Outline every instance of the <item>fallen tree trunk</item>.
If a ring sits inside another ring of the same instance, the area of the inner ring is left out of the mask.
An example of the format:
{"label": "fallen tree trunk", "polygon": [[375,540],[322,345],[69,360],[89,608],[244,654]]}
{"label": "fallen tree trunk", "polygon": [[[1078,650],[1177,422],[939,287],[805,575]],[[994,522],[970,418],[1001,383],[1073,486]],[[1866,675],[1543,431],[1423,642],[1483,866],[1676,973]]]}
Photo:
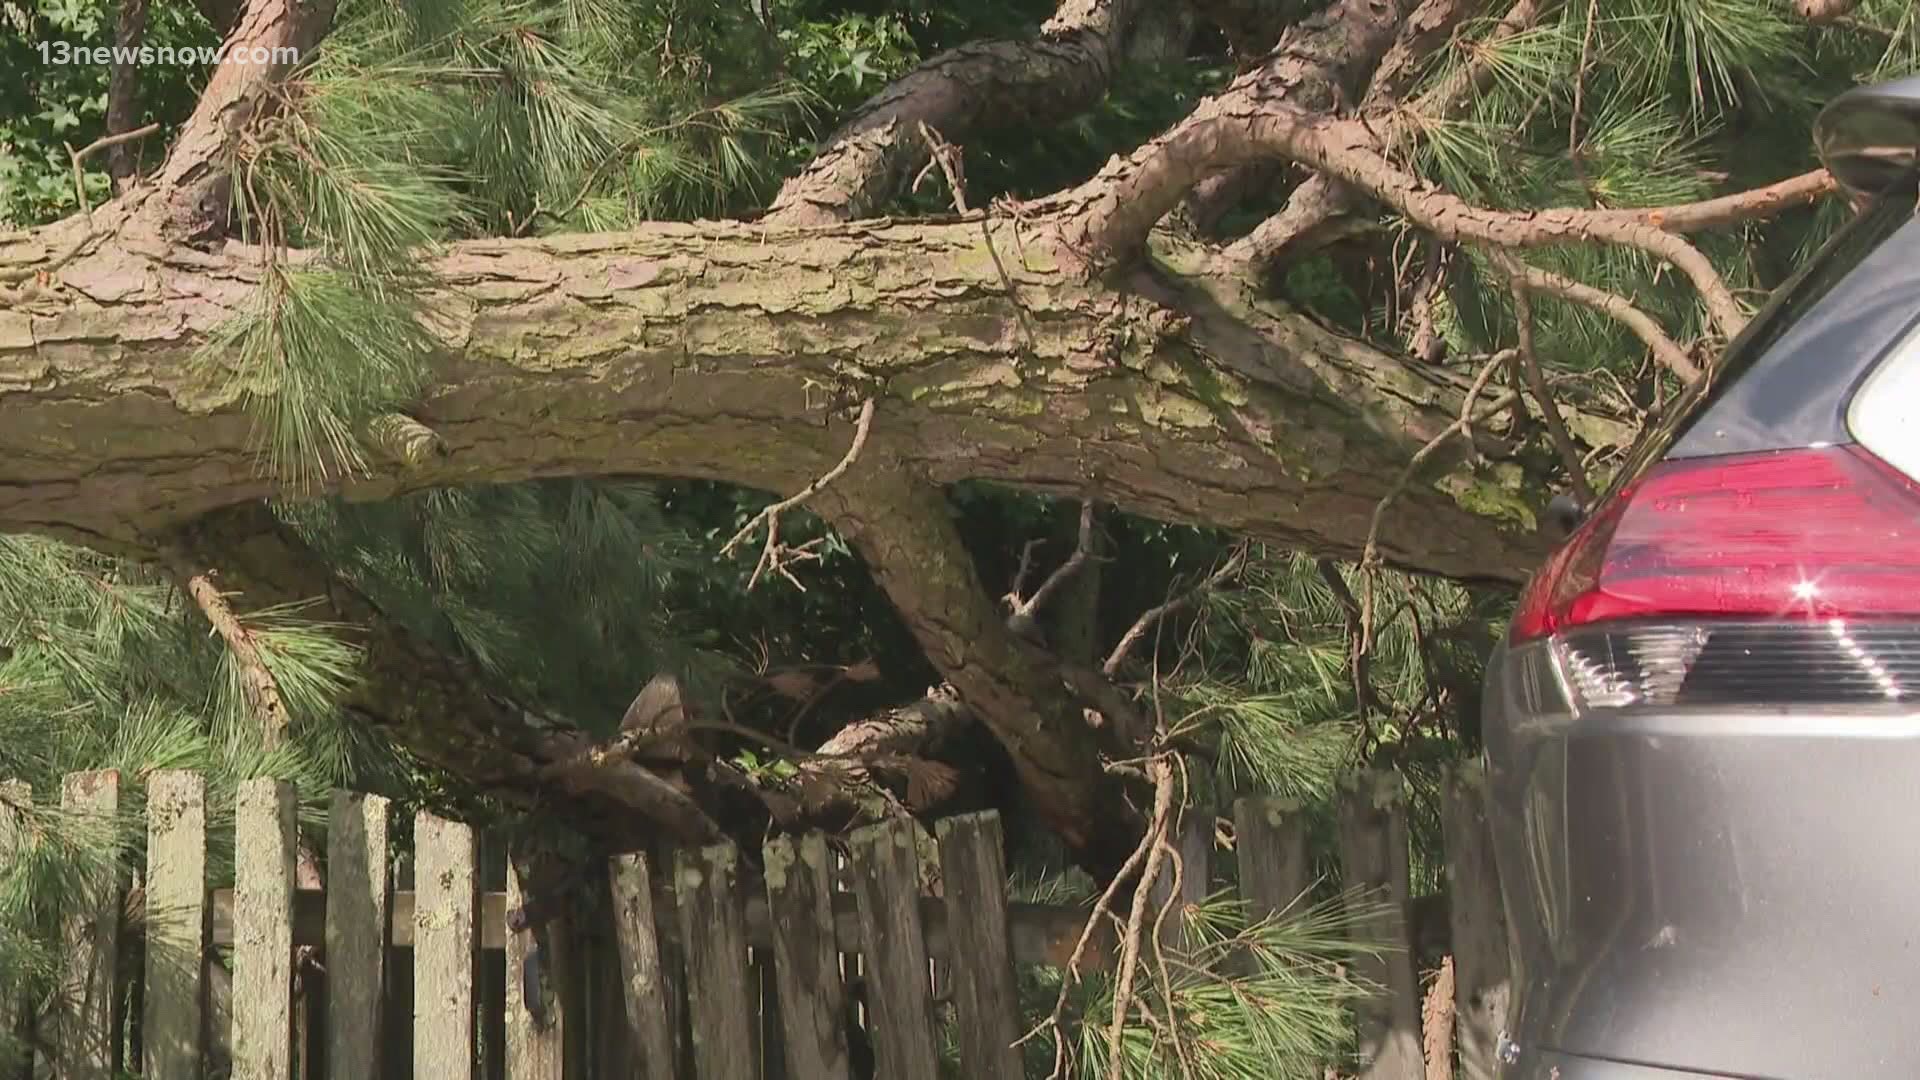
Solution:
{"label": "fallen tree trunk", "polygon": [[[626,759],[600,760],[586,734],[500,699],[459,659],[437,655],[389,624],[259,508],[263,497],[333,493],[368,500],[433,486],[563,476],[700,477],[786,493],[803,489],[846,455],[858,406],[876,402],[869,440],[850,474],[812,501],[865,557],[930,658],[1009,752],[1035,806],[1090,867],[1111,866],[1133,832],[1077,699],[1054,664],[1008,632],[946,520],[940,486],[970,478],[1104,501],[1148,517],[1213,525],[1328,554],[1358,555],[1377,506],[1413,454],[1456,419],[1465,380],[1440,368],[1412,365],[1272,304],[1205,250],[1165,241],[1154,260],[1113,279],[1089,280],[1046,239],[1046,224],[1001,217],[786,230],[744,224],[656,225],[626,234],[462,242],[437,257],[425,320],[439,344],[427,389],[407,412],[437,449],[298,491],[263,470],[239,386],[195,360],[255,295],[258,252],[231,244],[216,255],[167,244],[102,210],[100,234],[53,228],[0,247],[0,265],[32,281],[32,295],[0,319],[0,529],[41,531],[138,558],[184,543],[256,607],[330,595],[337,619],[369,628],[369,675],[354,707],[419,756],[519,802],[562,803],[616,841],[652,822],[697,839],[717,830],[697,796]],[[1378,547],[1391,562],[1456,577],[1517,581],[1541,545],[1532,524],[1538,482],[1493,432],[1449,443],[1385,516]]]}
{"label": "fallen tree trunk", "polygon": [[[1352,557],[1362,549],[1373,508],[1415,450],[1454,419],[1465,379],[1389,355],[1281,307],[1256,304],[1241,279],[1212,269],[1199,249],[1162,249],[1160,261],[1112,282],[1085,281],[1009,219],[773,230],[743,224],[653,225],[632,233],[462,242],[435,261],[430,323],[443,348],[413,417],[437,434],[443,453],[331,481],[326,490],[361,499],[440,485],[575,474],[701,477],[777,491],[797,490],[832,464],[848,445],[848,408],[871,396],[879,401],[872,453],[905,464],[936,485],[974,478],[1100,499],[1147,517],[1216,525],[1284,544]],[[196,374],[192,360],[217,328],[246,309],[259,273],[255,253],[235,245],[213,255],[130,236],[98,237],[63,264],[70,224],[0,246],[0,267],[44,276],[29,302],[0,315],[0,529],[41,531],[132,554],[150,554],[152,537],[220,507],[287,492],[263,470],[237,386]],[[1515,463],[1467,464],[1451,452],[1433,455],[1430,478],[1397,498],[1379,539],[1389,562],[1461,578],[1519,580],[1539,550],[1529,479]]]}

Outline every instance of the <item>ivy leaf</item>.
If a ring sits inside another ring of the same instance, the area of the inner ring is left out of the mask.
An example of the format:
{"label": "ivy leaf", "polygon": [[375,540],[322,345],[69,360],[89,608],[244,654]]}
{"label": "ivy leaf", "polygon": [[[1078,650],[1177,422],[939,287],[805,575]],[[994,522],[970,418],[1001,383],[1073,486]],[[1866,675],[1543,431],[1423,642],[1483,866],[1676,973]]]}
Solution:
{"label": "ivy leaf", "polygon": [[848,70],[852,73],[856,89],[862,87],[866,76],[878,73],[877,69],[870,65],[869,61],[872,55],[871,50],[862,49],[850,54]]}

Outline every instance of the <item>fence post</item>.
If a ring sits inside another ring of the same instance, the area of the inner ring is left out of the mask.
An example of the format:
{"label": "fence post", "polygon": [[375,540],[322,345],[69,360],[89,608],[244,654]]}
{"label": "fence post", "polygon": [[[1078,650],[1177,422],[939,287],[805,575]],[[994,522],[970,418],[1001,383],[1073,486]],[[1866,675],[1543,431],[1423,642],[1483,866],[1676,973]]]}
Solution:
{"label": "fence post", "polygon": [[[115,865],[106,880],[94,883],[94,895],[82,900],[79,909],[67,912],[62,921],[64,960],[60,994],[68,1007],[57,1026],[57,1072],[65,1080],[108,1080],[116,1073],[119,1023],[117,965],[122,897],[119,871]],[[62,808],[76,826],[106,831],[116,850],[120,776],[115,770],[69,774],[63,779]]]}
{"label": "fence post", "polygon": [[876,1042],[876,1075],[903,1080],[937,1080],[938,1054],[933,1031],[928,955],[920,912],[918,863],[913,822],[892,818],[857,830],[852,837],[854,885],[865,944],[866,998]]}
{"label": "fence post", "polygon": [[1486,815],[1485,768],[1478,762],[1448,770],[1443,780],[1441,803],[1455,978],[1457,1044],[1462,1073],[1466,1080],[1493,1080],[1498,1071],[1497,1041],[1504,1024],[1511,990],[1506,917]]}
{"label": "fence post", "polygon": [[146,938],[144,1045],[144,1074],[164,1080],[180,1080],[201,1075],[206,915],[206,877],[205,780],[197,773],[169,770],[154,773],[148,783],[148,837],[145,910]]}
{"label": "fence post", "polygon": [[833,923],[830,855],[822,835],[810,833],[798,837],[782,836],[768,841],[764,849],[765,883],[767,887],[773,959],[789,1074],[822,1080],[846,1080],[850,1066],[846,1032],[847,1015]]}
{"label": "fence post", "polygon": [[610,861],[610,887],[614,926],[620,961],[620,987],[632,1044],[641,1059],[637,1073],[644,1080],[675,1080],[677,1051],[664,998],[668,990],[659,946],[650,867],[645,854],[633,853],[619,856]]}
{"label": "fence post", "polygon": [[1240,889],[1250,924],[1289,909],[1308,889],[1307,836],[1298,800],[1267,796],[1241,798],[1235,805],[1235,844],[1239,873]]}
{"label": "fence post", "polygon": [[[541,930],[546,940],[536,944],[534,927],[514,933],[510,926],[506,945],[504,1002],[505,1050],[505,1075],[508,1080],[561,1080],[565,1073],[565,1057],[568,1017],[562,1006],[564,967],[560,954],[567,948],[567,930],[571,921],[556,915]],[[528,900],[516,861],[510,857],[507,863],[507,911],[512,912],[527,906]],[[537,989],[542,982],[547,989],[546,999],[529,1005],[526,992]],[[529,967],[538,967],[540,982],[535,982]],[[535,1009],[546,1010],[536,1017]]]}
{"label": "fence post", "polygon": [[745,920],[737,851],[728,843],[677,854],[675,879],[679,925],[687,966],[694,1051],[698,1075],[704,1080],[754,1080],[757,1074],[754,1051],[754,994],[749,990]]}
{"label": "fence post", "polygon": [[329,803],[328,872],[324,949],[327,970],[326,1057],[330,1074],[339,1077],[381,1076],[382,1025],[385,957],[389,934],[389,803],[385,798],[335,790]]}
{"label": "fence post", "polygon": [[1007,879],[1001,823],[997,813],[988,812],[943,819],[937,825],[952,977],[962,1063],[966,1075],[991,1080],[1022,1080],[1024,1068],[1020,1051],[1012,1045],[1019,1036],[1018,1000],[1011,957],[1008,929]]}
{"label": "fence post", "polygon": [[477,849],[472,828],[421,812],[416,815],[415,833],[414,982],[414,1076],[419,1080],[470,1080],[474,1057],[474,971],[476,963]]}
{"label": "fence post", "polygon": [[1354,921],[1354,932],[1362,941],[1385,950],[1378,958],[1363,958],[1354,964],[1356,972],[1382,988],[1383,994],[1359,1004],[1357,1010],[1361,1080],[1424,1080],[1420,996],[1404,919],[1409,890],[1409,847],[1402,782],[1397,773],[1381,770],[1349,775],[1341,781],[1338,802],[1340,852],[1348,894],[1364,906],[1365,916]]}
{"label": "fence post", "polygon": [[234,1025],[233,1068],[236,1080],[290,1080],[292,1073],[291,1019],[292,907],[296,853],[295,801],[292,787],[284,781],[264,777],[241,783],[236,799],[235,884],[233,896],[234,956]]}
{"label": "fence post", "polygon": [[[20,781],[0,781],[0,872],[4,870],[20,850],[28,846],[26,817],[34,802],[30,785]],[[24,1000],[0,991],[0,1037],[21,1035],[25,1019]],[[33,1053],[22,1044],[24,1056],[17,1059],[0,1049],[0,1074],[11,1076],[25,1073]]]}

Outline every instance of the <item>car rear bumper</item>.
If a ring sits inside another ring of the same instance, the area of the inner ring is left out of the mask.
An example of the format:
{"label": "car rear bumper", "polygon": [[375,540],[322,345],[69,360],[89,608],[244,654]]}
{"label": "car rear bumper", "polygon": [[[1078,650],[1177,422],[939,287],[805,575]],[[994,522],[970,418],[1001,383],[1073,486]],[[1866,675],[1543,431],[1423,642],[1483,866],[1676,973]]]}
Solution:
{"label": "car rear bumper", "polygon": [[1920,1077],[1920,836],[1920,712],[1913,709],[1613,710],[1577,718],[1530,715],[1504,650],[1493,662],[1484,715],[1496,850],[1522,968],[1512,1029],[1523,1054],[1570,1054],[1572,1063],[1541,1057],[1503,1075],[1503,1080],[1549,1080],[1556,1064],[1562,1080],[1704,1075],[1794,1080]]}

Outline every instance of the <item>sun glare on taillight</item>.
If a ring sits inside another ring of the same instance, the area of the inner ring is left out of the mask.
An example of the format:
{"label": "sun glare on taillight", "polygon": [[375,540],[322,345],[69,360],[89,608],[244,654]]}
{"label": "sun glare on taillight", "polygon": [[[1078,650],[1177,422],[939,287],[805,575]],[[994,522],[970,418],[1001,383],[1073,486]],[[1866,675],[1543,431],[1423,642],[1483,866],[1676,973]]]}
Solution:
{"label": "sun glare on taillight", "polygon": [[1548,562],[1524,591],[1510,628],[1516,643],[1588,625],[1622,620],[1700,617],[1798,621],[1920,616],[1920,486],[1856,446],[1830,446],[1660,463],[1604,504]]}

